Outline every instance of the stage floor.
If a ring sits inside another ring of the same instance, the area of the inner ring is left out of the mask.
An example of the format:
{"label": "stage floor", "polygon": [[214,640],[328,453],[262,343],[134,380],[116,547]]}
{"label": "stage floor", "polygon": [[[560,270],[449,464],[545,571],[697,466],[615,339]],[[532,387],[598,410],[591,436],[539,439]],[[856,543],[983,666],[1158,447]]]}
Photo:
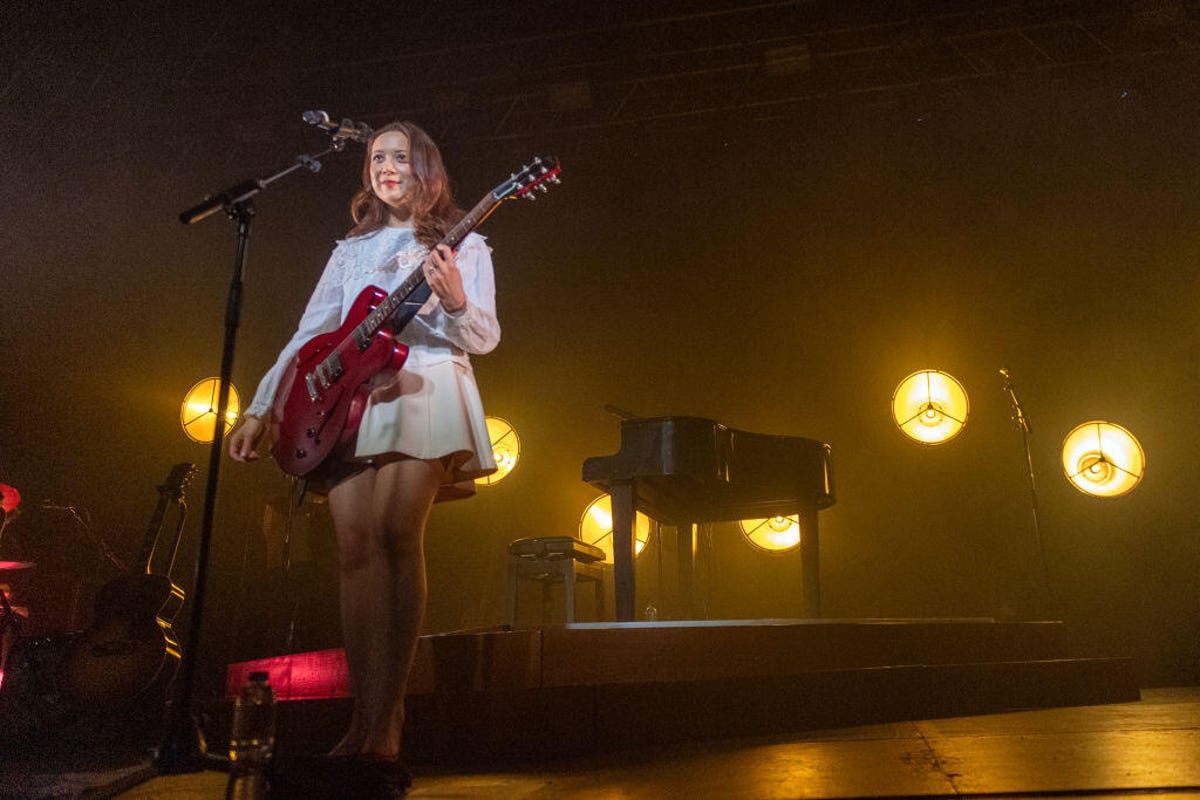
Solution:
{"label": "stage floor", "polygon": [[[985,619],[923,619],[919,620],[730,620],[721,622],[593,624],[456,632],[423,637],[408,698],[405,751],[421,781],[413,797],[815,797],[944,795],[1052,791],[1119,791],[1200,785],[1200,690],[1150,693],[1142,702],[1129,658],[1077,658],[1060,621],[1002,622]],[[155,787],[131,797],[208,797],[224,790],[221,773],[152,779],[147,761],[114,719],[108,734],[82,726],[40,738],[58,752],[28,752],[5,763],[0,797],[108,797],[148,782]],[[288,754],[325,752],[344,730],[352,704],[341,687],[340,650],[266,658],[273,685],[294,701],[280,703],[278,751]],[[215,700],[205,707],[207,739],[218,753],[229,729],[228,701]],[[239,685],[237,674],[262,662],[230,664],[231,686]]]}
{"label": "stage floor", "polygon": [[[569,798],[621,797],[630,800],[673,798],[696,800],[752,800],[773,798],[942,797],[987,795],[992,798],[1069,793],[1094,798],[1143,797],[1200,798],[1200,687],[1144,690],[1138,702],[907,722],[807,732],[801,734],[688,744],[473,772],[417,765],[411,798],[534,800]],[[173,798],[201,800],[224,798],[225,775],[210,773],[150,778],[116,796],[130,800]],[[23,798],[55,796],[27,793],[42,780],[25,780]],[[13,790],[13,782],[4,782],[0,790]]]}

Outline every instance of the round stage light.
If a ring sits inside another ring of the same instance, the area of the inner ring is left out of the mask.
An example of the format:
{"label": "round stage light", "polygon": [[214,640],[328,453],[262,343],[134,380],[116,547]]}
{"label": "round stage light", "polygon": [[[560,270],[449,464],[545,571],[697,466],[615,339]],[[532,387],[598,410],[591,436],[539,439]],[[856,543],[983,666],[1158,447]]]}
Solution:
{"label": "round stage light", "polygon": [[739,525],[743,535],[750,544],[758,549],[776,554],[788,552],[799,546],[801,538],[801,533],[797,514],[789,516],[775,516],[770,518],[741,520]]}
{"label": "round stage light", "polygon": [[[187,393],[182,404],[180,415],[181,425],[186,435],[193,441],[199,443],[211,443],[215,437],[218,399],[220,387],[220,378],[212,377],[196,383]],[[230,383],[226,414],[226,432],[232,429],[238,420],[240,411],[240,398],[235,386]]]}
{"label": "round stage light", "polygon": [[1072,485],[1085,494],[1101,497],[1117,497],[1132,491],[1141,481],[1145,468],[1145,456],[1141,445],[1131,432],[1117,424],[1103,421],[1089,421],[1074,428],[1063,441],[1062,461],[1065,474]]}
{"label": "round stage light", "polygon": [[[600,548],[605,552],[604,562],[610,563],[614,561],[613,540],[613,525],[610,494],[603,494],[589,503],[582,515],[579,526],[578,539]],[[635,537],[636,543],[634,553],[635,558],[641,554],[648,540],[650,531],[650,519],[641,512],[635,512]]]}
{"label": "round stage light", "polygon": [[961,383],[953,377],[938,370],[922,370],[907,376],[895,390],[892,400],[892,413],[895,423],[906,436],[922,444],[936,445],[945,442],[955,437],[965,426],[969,411],[968,397]]}
{"label": "round stage light", "polygon": [[497,468],[496,472],[476,480],[476,485],[487,486],[494,485],[511,473],[518,461],[520,454],[520,441],[512,425],[502,418],[487,416],[485,420],[494,458]]}

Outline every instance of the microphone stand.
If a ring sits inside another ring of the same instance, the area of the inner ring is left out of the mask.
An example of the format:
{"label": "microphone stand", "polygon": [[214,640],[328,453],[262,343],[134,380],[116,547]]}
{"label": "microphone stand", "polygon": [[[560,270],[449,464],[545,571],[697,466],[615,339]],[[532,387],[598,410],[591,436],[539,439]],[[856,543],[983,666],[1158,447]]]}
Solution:
{"label": "microphone stand", "polygon": [[315,155],[301,154],[287,167],[273,174],[244,181],[211,196],[178,216],[182,224],[193,224],[219,211],[224,211],[237,225],[234,265],[226,306],[225,333],[220,371],[216,426],[211,447],[198,554],[193,577],[194,596],[186,641],[181,650],[181,661],[173,699],[169,706],[162,739],[156,750],[155,766],[161,773],[184,773],[202,770],[213,761],[207,754],[202,730],[191,712],[197,650],[200,636],[220,464],[222,453],[236,335],[240,318],[246,252],[254,213],[253,197],[272,183],[302,168],[317,172],[321,169],[320,158],[344,149],[347,138],[335,135],[329,148]]}
{"label": "microphone stand", "polygon": [[1035,540],[1038,550],[1042,575],[1043,588],[1049,598],[1053,599],[1054,595],[1051,585],[1039,518],[1037,489],[1029,442],[1029,437],[1032,432],[1032,427],[1021,406],[1007,369],[1001,367],[999,371],[1003,379],[1003,391],[1007,396],[1012,407],[1012,418],[1017,428],[1021,431],[1029,484]]}

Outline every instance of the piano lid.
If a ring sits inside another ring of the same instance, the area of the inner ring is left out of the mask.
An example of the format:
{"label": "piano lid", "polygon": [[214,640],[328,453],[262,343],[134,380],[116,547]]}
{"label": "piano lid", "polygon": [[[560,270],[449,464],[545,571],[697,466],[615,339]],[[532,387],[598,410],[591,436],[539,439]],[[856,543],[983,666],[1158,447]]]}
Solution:
{"label": "piano lid", "polygon": [[659,520],[669,522],[739,520],[797,513],[801,509],[823,509],[834,503],[831,455],[829,445],[812,439],[740,431],[706,418],[674,416],[625,420],[621,424],[621,446],[616,454],[585,459],[582,479],[607,492],[618,482],[634,483],[637,509]]}

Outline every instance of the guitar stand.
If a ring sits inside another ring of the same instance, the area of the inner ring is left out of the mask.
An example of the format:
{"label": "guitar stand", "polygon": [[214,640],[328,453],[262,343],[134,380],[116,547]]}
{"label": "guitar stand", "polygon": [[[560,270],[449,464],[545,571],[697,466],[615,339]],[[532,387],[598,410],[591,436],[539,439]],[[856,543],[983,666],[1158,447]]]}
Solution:
{"label": "guitar stand", "polygon": [[301,155],[289,166],[269,176],[251,179],[212,195],[199,204],[181,213],[179,219],[184,224],[193,224],[221,210],[236,223],[236,251],[227,300],[215,430],[211,446],[198,553],[193,578],[194,594],[186,639],[182,648],[178,679],[168,708],[163,737],[156,751],[154,765],[162,774],[196,772],[226,761],[207,754],[202,730],[192,713],[196,660],[202,623],[220,464],[222,455],[236,335],[240,320],[246,252],[255,211],[252,198],[273,182],[301,168],[316,172],[321,169],[320,157],[344,150],[346,139],[335,134],[330,147],[316,155]]}

